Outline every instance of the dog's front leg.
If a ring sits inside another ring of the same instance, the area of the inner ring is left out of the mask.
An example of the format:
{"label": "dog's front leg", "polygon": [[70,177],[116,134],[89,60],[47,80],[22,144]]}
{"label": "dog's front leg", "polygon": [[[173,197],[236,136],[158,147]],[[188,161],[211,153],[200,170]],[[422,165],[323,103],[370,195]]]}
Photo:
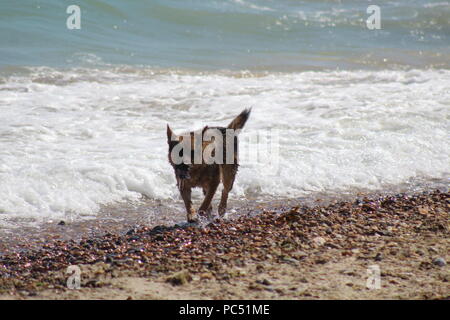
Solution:
{"label": "dog's front leg", "polygon": [[186,209],[187,213],[187,221],[191,223],[191,222],[195,222],[199,220],[198,219],[195,211],[192,207],[191,194],[191,188],[189,187],[183,186],[180,190],[181,195],[185,204]]}
{"label": "dog's front leg", "polygon": [[217,189],[219,182],[219,180],[212,182],[212,184],[208,187],[203,189],[203,194],[204,192],[205,197],[199,209],[199,214],[206,214],[210,216],[212,212],[212,207],[211,202]]}

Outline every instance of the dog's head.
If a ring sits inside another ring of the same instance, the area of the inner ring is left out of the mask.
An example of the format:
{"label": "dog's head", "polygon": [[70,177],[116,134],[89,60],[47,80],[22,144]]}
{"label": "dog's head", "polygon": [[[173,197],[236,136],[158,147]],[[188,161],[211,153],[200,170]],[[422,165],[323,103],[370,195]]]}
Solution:
{"label": "dog's head", "polygon": [[[186,134],[182,135],[176,135],[170,128],[167,124],[167,143],[169,146],[169,161],[175,171],[175,175],[178,180],[190,179],[189,170],[193,162],[194,164],[194,132],[190,132]],[[191,149],[191,154],[184,154],[185,147]],[[206,126],[204,130],[207,128]]]}
{"label": "dog's head", "polygon": [[[189,170],[193,163],[199,164],[203,163],[203,149],[215,139],[206,142],[203,138],[210,127],[206,126],[201,130],[187,133],[183,135],[176,135],[167,124],[167,140],[169,148],[169,162],[174,168],[177,179],[190,179]],[[199,153],[197,158],[201,159],[197,163],[195,155],[196,149]],[[200,145],[197,149],[195,145],[196,141],[200,143]],[[183,153],[187,152],[187,154]]]}

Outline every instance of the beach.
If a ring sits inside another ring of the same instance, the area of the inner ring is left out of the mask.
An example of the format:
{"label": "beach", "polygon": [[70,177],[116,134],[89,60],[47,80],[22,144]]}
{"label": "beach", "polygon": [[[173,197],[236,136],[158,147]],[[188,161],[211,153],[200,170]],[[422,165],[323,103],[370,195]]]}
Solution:
{"label": "beach", "polygon": [[[332,201],[326,205],[309,206],[291,203],[275,210],[268,208],[235,219],[217,220],[203,226],[184,224],[129,229],[126,233],[110,234],[83,239],[79,242],[57,240],[37,250],[25,250],[0,257],[0,299],[449,299],[450,227],[449,223],[450,197],[448,190],[435,190],[421,193],[357,197],[349,201]],[[80,267],[80,289],[69,289],[67,280],[71,275],[66,273],[69,264]],[[367,280],[374,268],[379,270],[380,279],[379,287],[370,287]]]}

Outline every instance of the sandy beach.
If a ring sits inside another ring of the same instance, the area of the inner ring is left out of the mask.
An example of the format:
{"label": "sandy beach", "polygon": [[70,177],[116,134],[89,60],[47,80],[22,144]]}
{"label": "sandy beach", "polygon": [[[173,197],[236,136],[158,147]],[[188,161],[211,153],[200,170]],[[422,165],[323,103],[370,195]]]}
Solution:
{"label": "sandy beach", "polygon": [[[450,293],[450,226],[449,222],[450,196],[448,191],[435,190],[416,194],[403,194],[356,198],[350,201],[334,201],[328,205],[306,206],[289,204],[284,209],[262,208],[259,212],[233,219],[213,222],[203,227],[191,225],[159,226],[154,228],[144,227],[129,230],[126,234],[111,233],[78,241],[55,241],[34,250],[24,250],[0,256],[0,299],[450,299]],[[67,268],[70,264],[80,267],[80,289],[69,289]],[[380,287],[366,287],[373,268],[380,270]]]}

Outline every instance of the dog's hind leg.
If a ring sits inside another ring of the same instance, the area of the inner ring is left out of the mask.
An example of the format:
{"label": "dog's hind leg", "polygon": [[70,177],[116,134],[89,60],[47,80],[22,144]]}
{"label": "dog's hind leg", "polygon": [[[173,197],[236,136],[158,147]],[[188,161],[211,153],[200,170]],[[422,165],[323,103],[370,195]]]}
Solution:
{"label": "dog's hind leg", "polygon": [[191,188],[185,187],[184,187],[180,189],[180,191],[181,195],[185,204],[186,209],[187,213],[187,218],[188,222],[196,222],[198,219],[195,212],[194,208],[192,208],[191,193]]}
{"label": "dog's hind leg", "polygon": [[211,203],[218,186],[220,182],[218,178],[217,181],[215,181],[207,186],[208,187],[203,187],[203,192],[205,196],[205,197],[199,209],[199,214],[205,213],[209,216],[211,215],[212,211],[212,205]]}
{"label": "dog's hind leg", "polygon": [[238,165],[236,164],[225,164],[220,166],[221,168],[222,181],[223,185],[223,189],[221,199],[218,210],[219,215],[222,216],[225,214],[227,206],[228,195],[231,190],[233,186],[236,174],[238,169]]}

